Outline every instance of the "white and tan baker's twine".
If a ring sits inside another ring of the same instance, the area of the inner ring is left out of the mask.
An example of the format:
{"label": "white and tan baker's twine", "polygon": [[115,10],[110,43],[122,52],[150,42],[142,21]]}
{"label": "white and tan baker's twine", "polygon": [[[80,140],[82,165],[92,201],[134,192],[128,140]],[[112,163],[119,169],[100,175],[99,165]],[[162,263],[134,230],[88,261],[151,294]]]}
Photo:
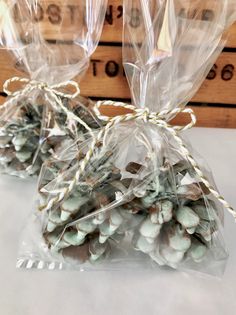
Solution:
{"label": "white and tan baker's twine", "polygon": [[[203,173],[193,157],[190,153],[183,141],[178,134],[179,131],[183,131],[192,128],[196,123],[196,117],[192,109],[188,108],[176,108],[172,110],[165,110],[158,113],[152,112],[147,108],[141,109],[137,109],[136,107],[121,102],[105,101],[100,101],[96,103],[94,110],[99,119],[106,121],[107,123],[100,131],[94,139],[85,157],[81,162],[79,168],[74,177],[70,182],[69,186],[48,202],[48,204],[40,208],[40,210],[49,210],[54,206],[64,200],[73,189],[79,180],[95,151],[96,144],[101,141],[109,130],[114,126],[124,122],[138,120],[142,120],[146,122],[149,122],[165,129],[170,133],[179,145],[181,151],[193,168],[201,180],[212,194],[229,212],[234,218],[236,221],[236,212],[229,204],[209,182],[205,175]],[[108,105],[119,107],[133,111],[130,113],[114,117],[103,116],[100,112],[100,107]],[[173,126],[169,124],[167,120],[175,116],[180,113],[185,113],[189,114],[191,118],[191,122],[185,126]]]}
{"label": "white and tan baker's twine", "polygon": [[[40,90],[44,92],[47,100],[51,103],[54,101],[56,105],[60,107],[64,111],[67,116],[67,118],[76,121],[80,124],[83,125],[86,130],[93,136],[92,129],[81,119],[77,116],[65,106],[60,98],[74,99],[80,94],[80,90],[77,82],[73,81],[68,81],[64,82],[54,85],[48,85],[47,83],[31,80],[27,78],[15,77],[9,79],[3,84],[3,90],[8,96],[12,96],[1,106],[0,110],[6,109],[12,104],[20,99],[21,97],[26,96],[31,92],[35,90]],[[25,84],[22,89],[13,92],[9,90],[9,87],[12,82],[17,82]],[[75,90],[74,94],[65,93],[58,90],[58,89],[67,87],[72,86]]]}

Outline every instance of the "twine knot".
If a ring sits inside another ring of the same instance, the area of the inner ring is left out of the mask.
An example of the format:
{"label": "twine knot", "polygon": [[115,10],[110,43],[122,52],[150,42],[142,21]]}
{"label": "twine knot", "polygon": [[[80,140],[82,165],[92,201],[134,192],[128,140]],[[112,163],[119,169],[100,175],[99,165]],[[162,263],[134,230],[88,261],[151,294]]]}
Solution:
{"label": "twine knot", "polygon": [[[177,131],[183,131],[192,128],[196,123],[196,118],[195,114],[193,110],[189,108],[176,108],[169,110],[165,110],[158,112],[151,112],[148,107],[142,108],[136,108],[135,106],[120,102],[108,101],[99,101],[94,105],[94,110],[98,118],[104,121],[114,124],[124,121],[137,120],[141,120],[146,123],[149,122],[161,126],[165,128],[170,127]],[[131,110],[133,112],[126,114],[120,115],[113,117],[106,116],[101,114],[101,106],[106,106],[119,107],[123,109]],[[168,123],[170,119],[174,118],[176,116],[181,113],[184,113],[190,115],[190,122],[184,126],[172,126]],[[110,128],[110,126],[106,128]]]}
{"label": "twine knot", "polygon": [[[18,77],[14,77],[5,81],[3,86],[3,90],[8,96],[12,97],[4,103],[1,107],[1,109],[6,109],[10,104],[14,104],[14,102],[19,100],[23,96],[27,96],[31,92],[35,90],[43,91],[47,100],[53,107],[58,106],[66,115],[68,120],[72,119],[73,120],[84,126],[85,129],[93,136],[92,130],[81,118],[77,116],[62,103],[62,98],[73,99],[77,97],[80,93],[80,89],[78,83],[74,81],[69,80],[55,85],[50,85],[45,82],[38,81],[25,78]],[[12,92],[9,88],[13,82],[17,82],[23,84],[21,89]],[[65,93],[59,90],[62,88],[66,88],[67,87],[73,87],[75,91],[72,93]]]}
{"label": "twine knot", "polygon": [[47,87],[48,89],[48,85],[45,83],[41,82],[37,82],[35,83],[36,87],[37,88],[43,90],[45,89],[45,91]]}
{"label": "twine knot", "polygon": [[[31,80],[27,78],[18,77],[14,77],[5,81],[5,82],[3,86],[3,90],[8,96],[12,96],[23,95],[30,91],[35,90],[44,90],[48,92],[49,93],[53,93],[58,96],[67,98],[72,99],[76,97],[80,94],[80,89],[78,83],[74,81],[69,80],[58,84],[52,85],[50,85],[45,82],[41,81]],[[14,91],[9,90],[10,85],[14,82],[16,82],[24,84],[21,89]],[[74,88],[75,92],[73,93],[65,93],[59,90],[61,88],[71,87],[70,86]]]}

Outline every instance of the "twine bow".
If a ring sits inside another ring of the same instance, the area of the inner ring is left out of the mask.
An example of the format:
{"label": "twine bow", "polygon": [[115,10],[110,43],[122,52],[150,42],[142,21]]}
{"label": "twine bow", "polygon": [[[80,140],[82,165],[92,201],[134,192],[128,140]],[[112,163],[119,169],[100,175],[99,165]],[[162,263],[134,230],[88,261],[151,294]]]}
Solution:
{"label": "twine bow", "polygon": [[[80,163],[79,168],[74,177],[70,182],[67,188],[63,189],[58,195],[50,200],[47,205],[40,207],[40,210],[49,210],[56,205],[65,199],[79,181],[80,177],[83,173],[94,153],[97,143],[104,139],[111,128],[123,122],[132,121],[142,121],[151,123],[164,129],[171,134],[179,146],[180,150],[183,155],[189,162],[201,180],[212,194],[229,212],[234,218],[236,221],[236,212],[229,204],[209,182],[207,178],[203,173],[181,138],[177,133],[191,128],[196,124],[196,117],[192,109],[188,108],[176,108],[172,110],[164,110],[158,113],[152,112],[147,108],[142,109],[138,109],[134,106],[119,102],[107,101],[100,101],[96,103],[94,110],[98,117],[98,118],[107,122],[106,126],[104,126],[93,140],[89,149],[85,157]],[[103,116],[100,111],[101,106],[105,106],[106,105],[120,107],[133,111],[130,113],[113,117]],[[189,114],[191,119],[190,123],[185,126],[173,126],[168,123],[168,121],[180,113],[185,113]]]}
{"label": "twine bow", "polygon": [[[80,90],[77,82],[73,81],[68,81],[64,82],[54,85],[48,85],[47,83],[28,79],[29,78],[13,77],[13,78],[6,80],[3,86],[3,90],[8,96],[12,96],[1,106],[1,109],[5,109],[16,101],[23,96],[27,95],[31,92],[35,90],[40,90],[45,92],[46,98],[52,104],[52,100],[62,109],[67,116],[68,119],[72,119],[76,121],[80,124],[84,126],[85,129],[93,136],[92,130],[84,121],[77,116],[65,106],[62,101],[61,98],[73,99],[80,94]],[[22,89],[15,91],[11,91],[9,88],[10,84],[14,82],[25,83]],[[70,94],[71,93],[64,93],[58,89],[67,87],[72,86],[75,90],[75,92]]]}

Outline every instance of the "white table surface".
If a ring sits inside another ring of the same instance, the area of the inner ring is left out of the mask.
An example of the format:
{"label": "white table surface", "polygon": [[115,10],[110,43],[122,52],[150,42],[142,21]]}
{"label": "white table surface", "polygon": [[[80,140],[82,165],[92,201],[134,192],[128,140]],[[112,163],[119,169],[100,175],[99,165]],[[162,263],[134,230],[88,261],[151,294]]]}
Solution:
{"label": "white table surface", "polygon": [[[222,280],[210,277],[188,275],[183,273],[166,271],[161,272],[153,271],[134,272],[130,271],[110,272],[20,271],[15,269],[19,236],[26,220],[28,213],[32,210],[33,198],[36,187],[36,181],[24,181],[6,176],[0,176],[0,183],[0,315],[7,315],[88,315],[92,314],[103,315],[143,314],[148,315],[236,315],[236,225],[230,215],[226,214],[225,233],[226,242],[230,255],[225,273]],[[189,139],[200,154],[204,156],[214,173],[216,182],[219,189],[228,201],[236,208],[236,130],[229,130],[196,128],[187,132]]]}

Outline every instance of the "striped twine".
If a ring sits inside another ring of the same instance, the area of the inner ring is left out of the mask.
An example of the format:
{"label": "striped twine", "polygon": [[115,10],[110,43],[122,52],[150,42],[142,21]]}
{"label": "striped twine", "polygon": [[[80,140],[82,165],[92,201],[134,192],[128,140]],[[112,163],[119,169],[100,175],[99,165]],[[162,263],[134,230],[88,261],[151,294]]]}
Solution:
{"label": "striped twine", "polygon": [[[13,77],[5,81],[3,87],[3,91],[9,96],[11,96],[1,107],[0,109],[7,109],[10,104],[11,106],[15,102],[19,100],[22,96],[26,96],[35,90],[40,90],[46,92],[46,97],[49,102],[55,101],[55,105],[56,104],[63,110],[69,120],[70,119],[77,121],[80,124],[93,136],[92,129],[81,119],[72,112],[65,107],[61,99],[62,98],[73,99],[80,94],[80,89],[78,83],[74,81],[69,80],[55,85],[51,85],[51,86],[46,83],[28,79],[28,78],[17,77]],[[13,92],[9,89],[10,83],[17,82],[25,84],[22,89]],[[71,94],[62,92],[57,89],[68,87],[68,86],[72,86],[75,90],[75,92]]]}
{"label": "striped twine", "polygon": [[[140,120],[145,122],[149,122],[163,128],[168,131],[179,145],[181,152],[189,162],[201,180],[212,194],[228,211],[234,218],[236,221],[236,212],[223,197],[209,182],[207,178],[203,173],[181,138],[178,134],[178,132],[187,130],[193,127],[196,123],[196,117],[192,109],[188,108],[177,108],[170,110],[164,110],[158,113],[152,112],[147,108],[141,109],[137,109],[136,107],[121,102],[107,101],[100,101],[95,104],[94,110],[98,118],[107,122],[106,126],[102,128],[95,138],[94,138],[88,151],[85,157],[80,163],[79,168],[74,177],[70,182],[68,187],[64,189],[55,197],[50,200],[47,205],[40,207],[40,210],[44,210],[46,211],[57,205],[65,199],[71,192],[80,179],[80,178],[93,155],[94,154],[96,145],[103,139],[112,127],[123,122],[134,121]],[[133,111],[130,113],[114,117],[110,117],[101,115],[100,110],[101,106],[108,106],[106,105],[119,107]],[[189,114],[191,119],[190,123],[185,126],[173,126],[166,122],[180,113],[185,113]]]}

